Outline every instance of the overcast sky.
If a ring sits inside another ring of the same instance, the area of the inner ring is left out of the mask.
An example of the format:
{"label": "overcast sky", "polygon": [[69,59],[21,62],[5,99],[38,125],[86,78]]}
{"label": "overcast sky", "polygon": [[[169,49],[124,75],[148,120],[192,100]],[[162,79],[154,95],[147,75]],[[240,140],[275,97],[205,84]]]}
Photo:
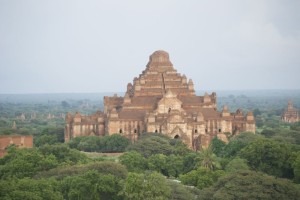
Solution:
{"label": "overcast sky", "polygon": [[171,61],[180,74],[184,74],[189,78],[193,79],[196,90],[236,90],[259,89],[300,89],[300,0],[251,0],[247,1],[233,0],[206,1],[198,0],[183,1],[169,0],[109,0],[105,1],[97,0],[25,0],[0,0],[0,93],[40,93],[75,92],[121,92],[126,90],[127,83],[130,82],[144,70],[150,55],[157,50],[164,50],[169,52]]}

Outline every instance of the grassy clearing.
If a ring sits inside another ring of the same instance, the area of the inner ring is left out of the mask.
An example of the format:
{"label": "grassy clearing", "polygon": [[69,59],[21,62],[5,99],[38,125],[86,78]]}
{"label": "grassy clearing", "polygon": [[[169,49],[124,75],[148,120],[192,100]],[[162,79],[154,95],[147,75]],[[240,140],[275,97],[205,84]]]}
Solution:
{"label": "grassy clearing", "polygon": [[118,162],[119,160],[119,156],[123,155],[123,153],[106,153],[90,152],[81,152],[83,153],[89,157],[90,158],[94,160],[102,160]]}

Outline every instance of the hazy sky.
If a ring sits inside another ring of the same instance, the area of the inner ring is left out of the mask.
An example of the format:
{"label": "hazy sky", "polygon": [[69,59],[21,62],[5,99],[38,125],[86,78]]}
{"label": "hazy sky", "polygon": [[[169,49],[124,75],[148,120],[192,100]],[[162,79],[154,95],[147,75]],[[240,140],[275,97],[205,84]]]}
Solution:
{"label": "hazy sky", "polygon": [[235,0],[204,1],[200,0],[181,1],[171,0],[109,0],[105,1],[97,0],[47,0],[0,0],[0,93],[41,93],[64,92],[121,92],[126,90],[126,84],[130,82],[144,70],[151,53],[161,49],[169,52],[172,63],[178,71],[194,81],[196,90],[205,90],[284,89],[300,89],[300,0],[251,0],[247,1]]}

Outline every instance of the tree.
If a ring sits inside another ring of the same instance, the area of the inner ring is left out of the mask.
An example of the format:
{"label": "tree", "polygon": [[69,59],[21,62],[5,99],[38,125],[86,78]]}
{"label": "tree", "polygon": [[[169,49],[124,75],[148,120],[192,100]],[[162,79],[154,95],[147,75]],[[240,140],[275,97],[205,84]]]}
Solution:
{"label": "tree", "polygon": [[125,197],[126,200],[137,200],[144,199],[144,179],[144,175],[142,174],[133,173],[129,173],[127,178],[124,184],[123,189],[121,194]]}
{"label": "tree", "polygon": [[82,153],[76,150],[72,149],[71,149],[65,144],[56,144],[54,145],[45,145],[40,147],[39,150],[42,154],[46,156],[50,155],[54,155],[58,161],[62,166],[62,164],[73,165],[79,163],[86,163],[88,160],[88,158]]}
{"label": "tree", "polygon": [[135,151],[129,151],[131,152],[127,152],[120,156],[119,159],[122,164],[125,165],[128,170],[128,171],[133,172],[142,172],[145,170],[146,166],[146,161],[144,157],[139,153]]}
{"label": "tree", "polygon": [[199,167],[197,170],[193,170],[186,174],[182,175],[180,175],[180,181],[182,181],[182,183],[188,185],[195,186],[199,189],[202,189],[208,187],[212,185],[217,181],[219,177],[223,176],[225,173],[224,171],[220,170],[212,171],[208,169],[203,167]]}
{"label": "tree", "polygon": [[163,176],[158,173],[154,172],[155,173],[147,174],[143,174],[129,173],[127,178],[125,181],[121,194],[125,196],[125,200],[141,200],[139,199],[148,200],[162,200],[169,199],[170,195],[170,188],[167,184],[166,180]]}
{"label": "tree", "polygon": [[162,154],[153,154],[155,155],[151,155],[148,159],[147,161],[148,165],[148,168],[153,171],[155,171],[161,173],[165,175],[167,175],[166,164],[167,166],[166,159],[167,156],[166,156]]}
{"label": "tree", "polygon": [[167,183],[167,184],[171,189],[171,194],[169,199],[172,200],[187,200],[196,199],[196,198],[199,194],[199,190],[196,188],[187,187],[184,185],[176,181],[172,180],[168,180]]}
{"label": "tree", "polygon": [[286,143],[280,142],[275,141],[271,139],[259,139],[251,143],[239,152],[240,157],[245,159],[248,161],[249,165],[252,169],[259,170],[268,174],[273,175],[279,177],[292,178],[293,174],[289,159],[291,155],[292,151],[291,146]]}
{"label": "tree", "polygon": [[102,142],[100,137],[96,136],[83,136],[85,137],[80,137],[81,140],[80,141],[78,144],[76,149],[81,150],[79,151],[94,152],[98,151],[96,152],[102,151],[99,149],[103,148],[103,145],[100,145],[98,144]]}
{"label": "tree", "polygon": [[294,180],[296,183],[300,183],[300,153],[299,151],[294,153],[293,153],[291,157],[290,161],[292,164],[294,175]]}
{"label": "tree", "polygon": [[105,136],[104,135],[103,140],[104,146],[103,144],[102,152],[124,152],[126,147],[130,144],[130,140],[127,138],[118,134],[114,134],[110,136]]}
{"label": "tree", "polygon": [[82,151],[93,152],[124,152],[126,147],[130,144],[130,140],[127,138],[118,134],[113,134],[113,135],[101,137],[97,136],[84,136],[73,138],[68,144],[71,148],[75,148]]}
{"label": "tree", "polygon": [[58,189],[59,183],[56,181],[52,179],[47,179],[37,180],[26,178],[22,179],[16,179],[4,180],[0,180],[0,199],[4,199],[25,200],[40,200],[44,199],[51,200],[62,200],[63,198],[62,194],[60,193]]}
{"label": "tree", "polygon": [[199,154],[199,157],[198,166],[201,166],[210,170],[214,170],[222,168],[221,167],[219,160],[219,158],[213,153],[212,148],[210,145],[207,149],[203,149]]}
{"label": "tree", "polygon": [[172,177],[177,177],[184,172],[184,163],[183,156],[182,156],[171,154],[171,155],[166,157],[166,163],[165,168],[167,175],[167,176]]}
{"label": "tree", "polygon": [[199,153],[193,152],[191,153],[189,153],[185,155],[182,159],[183,159],[183,173],[186,173],[196,168],[197,168],[197,163],[199,162],[200,158]]}
{"label": "tree", "polygon": [[34,176],[37,172],[45,170],[48,170],[57,166],[58,166],[58,161],[54,155],[44,155],[36,149],[35,148],[29,149],[21,149],[11,148],[8,153],[4,158],[0,159],[0,178],[4,178],[4,179],[13,177],[18,178],[30,177]]}
{"label": "tree", "polygon": [[226,172],[231,173],[236,173],[237,171],[244,170],[249,170],[249,167],[246,160],[244,159],[242,159],[238,157],[237,157],[233,159],[226,165],[225,170]]}
{"label": "tree", "polygon": [[51,145],[54,144],[59,143],[63,143],[64,141],[64,130],[63,128],[49,127],[42,130],[41,134],[38,134],[34,136],[34,145],[37,147],[47,144]]}
{"label": "tree", "polygon": [[260,128],[264,126],[264,122],[261,116],[256,116],[255,118],[256,126]]}
{"label": "tree", "polygon": [[213,152],[214,153],[218,156],[222,156],[224,149],[226,145],[226,143],[219,139],[217,138],[219,137],[214,137],[210,144]]}
{"label": "tree", "polygon": [[103,175],[112,175],[119,179],[125,179],[127,176],[127,169],[122,164],[114,162],[108,161],[103,161],[99,162],[94,162],[86,164],[81,165],[65,166],[58,167],[47,171],[42,171],[33,177],[38,179],[45,178],[49,178],[51,177],[60,180],[64,179],[65,177],[72,176],[80,175],[88,171],[94,170]]}
{"label": "tree", "polygon": [[169,142],[169,139],[165,137],[161,137],[156,135],[150,136],[152,135],[148,136],[144,136],[134,143],[128,146],[127,150],[132,151],[136,151],[140,153],[145,157],[148,157],[154,154],[160,154],[169,155],[172,153],[173,149]]}
{"label": "tree", "polygon": [[261,115],[261,111],[257,108],[253,110],[253,114],[256,118],[258,115]]}
{"label": "tree", "polygon": [[226,176],[220,178],[216,184],[209,188],[204,189],[199,196],[199,200],[208,200],[215,199],[213,200],[234,199],[254,199],[285,199],[294,200],[299,199],[300,191],[297,186],[290,181],[285,179],[275,178],[262,173],[258,173],[251,171],[240,171],[242,172],[233,173]]}
{"label": "tree", "polygon": [[226,157],[230,158],[231,157],[235,157],[238,153],[238,152],[249,144],[257,139],[262,138],[262,136],[255,134],[247,132],[244,132],[230,139],[229,143],[225,146],[223,156]]}
{"label": "tree", "polygon": [[64,199],[91,199],[89,200],[98,199],[109,199],[116,200],[121,198],[118,194],[121,189],[121,187],[117,178],[110,174],[106,175],[101,174],[94,170],[89,170],[83,174],[76,176],[72,176],[64,178],[61,183],[61,192],[63,193]]}
{"label": "tree", "polygon": [[0,178],[9,178],[14,177],[18,178],[29,177],[33,177],[37,173],[41,171],[46,171],[54,168],[58,166],[67,165],[73,165],[79,163],[85,163],[89,160],[85,155],[74,149],[70,149],[67,145],[61,144],[57,145],[45,145],[39,148],[23,149],[19,149],[13,148],[9,149],[8,154],[4,158],[0,159]]}
{"label": "tree", "polygon": [[276,133],[274,130],[270,129],[265,129],[260,133],[263,135],[267,137],[273,137]]}
{"label": "tree", "polygon": [[290,129],[296,131],[300,131],[300,122],[299,122],[292,124],[290,127]]}

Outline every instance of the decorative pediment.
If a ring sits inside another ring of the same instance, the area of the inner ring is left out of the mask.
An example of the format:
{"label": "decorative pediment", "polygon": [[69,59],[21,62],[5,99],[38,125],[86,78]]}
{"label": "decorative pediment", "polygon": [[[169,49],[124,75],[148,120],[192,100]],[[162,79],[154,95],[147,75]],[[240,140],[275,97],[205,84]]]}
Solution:
{"label": "decorative pediment", "polygon": [[184,133],[183,133],[182,129],[178,126],[176,126],[171,133],[171,136],[175,137],[177,135],[180,137],[182,137]]}
{"label": "decorative pediment", "polygon": [[178,114],[174,114],[174,115],[169,116],[168,121],[170,123],[183,123],[184,121],[183,117],[182,116]]}
{"label": "decorative pediment", "polygon": [[170,113],[171,110],[177,110],[181,111],[182,103],[177,97],[176,95],[171,92],[171,90],[168,90],[168,91],[158,103],[158,107],[157,112],[161,114],[163,113],[165,114]]}

